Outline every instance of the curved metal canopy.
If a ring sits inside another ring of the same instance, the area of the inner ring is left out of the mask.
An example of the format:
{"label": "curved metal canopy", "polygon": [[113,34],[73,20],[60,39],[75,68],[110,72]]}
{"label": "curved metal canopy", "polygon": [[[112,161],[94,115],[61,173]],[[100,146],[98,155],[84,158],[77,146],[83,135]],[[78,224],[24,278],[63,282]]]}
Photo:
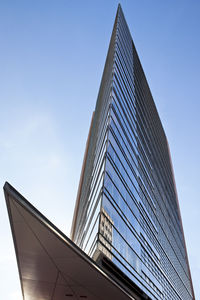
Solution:
{"label": "curved metal canopy", "polygon": [[135,299],[113,280],[101,269],[81,250],[66,236],[49,221],[7,182],[4,189],[15,248],[23,296],[25,300],[64,300],[73,299],[102,300],[109,299],[122,300]]}

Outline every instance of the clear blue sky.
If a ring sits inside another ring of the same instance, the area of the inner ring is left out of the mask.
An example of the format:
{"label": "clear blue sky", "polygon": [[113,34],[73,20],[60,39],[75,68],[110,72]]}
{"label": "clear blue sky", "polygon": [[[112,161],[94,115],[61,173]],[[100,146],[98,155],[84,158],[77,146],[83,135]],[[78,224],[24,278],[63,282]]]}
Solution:
{"label": "clear blue sky", "polygon": [[[96,1],[92,0],[78,1],[60,0],[54,1],[50,0],[18,1],[5,0],[0,2],[0,187],[7,180],[64,232],[69,234],[78,183],[86,140],[91,116],[96,100],[118,2],[114,0],[106,0]],[[154,0],[123,0],[121,4],[146,75],[170,144],[181,210],[196,298],[200,300],[200,233],[200,198],[199,187],[200,151],[200,21],[200,0],[170,0],[166,1]],[[0,234],[1,238],[0,263],[1,298],[8,300],[21,300],[19,279],[11,234],[3,193],[0,193]]]}

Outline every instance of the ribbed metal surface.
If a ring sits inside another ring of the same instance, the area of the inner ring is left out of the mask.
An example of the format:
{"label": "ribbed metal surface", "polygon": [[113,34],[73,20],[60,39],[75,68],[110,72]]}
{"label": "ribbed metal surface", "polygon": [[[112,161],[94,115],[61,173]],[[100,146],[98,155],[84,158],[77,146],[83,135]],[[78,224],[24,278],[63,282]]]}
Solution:
{"label": "ribbed metal surface", "polygon": [[117,13],[99,93],[95,113],[94,120],[84,174],[77,219],[74,230],[74,241],[96,260],[101,252],[108,258],[148,296],[152,299],[179,299],[188,300],[194,298],[181,221],[167,140],[147,82],[128,28],[121,8],[119,5]]}

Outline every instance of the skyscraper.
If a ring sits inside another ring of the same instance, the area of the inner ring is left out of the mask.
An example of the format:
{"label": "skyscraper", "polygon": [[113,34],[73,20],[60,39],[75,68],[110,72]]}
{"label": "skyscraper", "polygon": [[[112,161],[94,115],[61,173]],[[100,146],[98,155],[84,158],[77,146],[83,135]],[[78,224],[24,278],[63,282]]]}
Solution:
{"label": "skyscraper", "polygon": [[117,280],[132,282],[139,295],[143,292],[151,299],[194,299],[194,296],[185,243],[170,154],[167,139],[164,131],[144,73],[120,5],[119,5],[115,21],[96,106],[88,138],[73,221],[71,233],[72,240]]}
{"label": "skyscraper", "polygon": [[92,119],[85,152],[71,232],[71,240],[67,237],[49,221],[9,184],[5,184],[4,189],[15,247],[23,295],[25,300],[47,299],[51,300],[74,299],[102,300],[106,299],[123,300],[163,299],[170,300],[195,300],[188,261],[180,213],[168,143],[145,76],[120,5],[119,4],[116,17],[95,110]]}

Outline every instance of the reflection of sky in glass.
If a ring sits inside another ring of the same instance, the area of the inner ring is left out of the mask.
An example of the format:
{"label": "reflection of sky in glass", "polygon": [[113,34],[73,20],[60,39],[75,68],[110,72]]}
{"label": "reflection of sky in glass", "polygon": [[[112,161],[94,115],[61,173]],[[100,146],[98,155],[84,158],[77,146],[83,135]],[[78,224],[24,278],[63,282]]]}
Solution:
{"label": "reflection of sky in glass", "polygon": [[[163,298],[168,299],[174,299],[184,296],[185,299],[191,299],[191,293],[188,272],[185,259],[183,238],[177,212],[177,207],[172,179],[171,167],[169,163],[167,143],[155,108],[136,53],[132,46],[132,42],[122,15],[120,13],[116,41],[116,51],[114,59],[113,85],[111,105],[109,113],[110,117],[105,170],[104,188],[102,206],[113,222],[112,249],[112,260],[130,278],[147,292],[157,299]],[[102,244],[107,241],[102,238]]]}

